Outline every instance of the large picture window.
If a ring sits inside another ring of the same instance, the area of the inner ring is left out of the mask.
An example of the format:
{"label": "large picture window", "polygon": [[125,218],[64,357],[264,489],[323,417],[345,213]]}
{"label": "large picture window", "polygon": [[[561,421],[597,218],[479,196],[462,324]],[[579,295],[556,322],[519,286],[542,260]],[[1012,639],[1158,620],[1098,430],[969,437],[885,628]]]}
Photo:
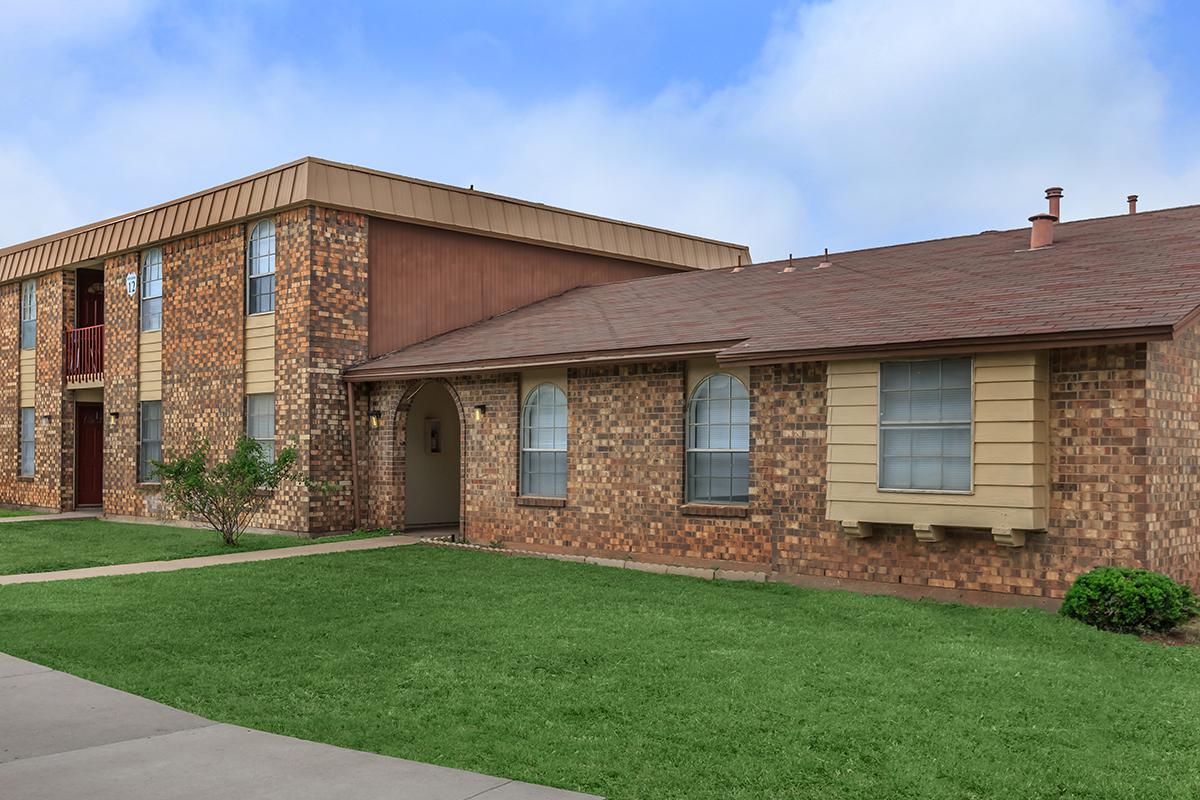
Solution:
{"label": "large picture window", "polygon": [[34,475],[35,469],[35,409],[31,407],[22,407],[20,411],[20,441],[19,474],[26,477]]}
{"label": "large picture window", "polygon": [[36,279],[26,281],[21,284],[20,319],[20,349],[30,349],[36,347],[37,299],[36,295],[37,283]]}
{"label": "large picture window", "polygon": [[142,401],[139,405],[138,478],[139,482],[156,482],[154,462],[162,460],[161,442],[162,438],[162,410],[161,401]]}
{"label": "large picture window", "polygon": [[748,389],[737,377],[722,372],[707,377],[697,385],[689,400],[687,413],[686,498],[688,502],[709,503],[748,503],[750,418]]}
{"label": "large picture window", "polygon": [[263,455],[268,461],[275,461],[275,397],[273,393],[246,395],[246,435],[260,444]]}
{"label": "large picture window", "polygon": [[141,331],[145,332],[162,330],[162,270],[163,258],[161,249],[154,248],[144,252],[141,270],[141,307],[140,311],[141,323]]}
{"label": "large picture window", "polygon": [[565,393],[553,383],[542,383],[527,393],[522,412],[520,476],[520,493],[526,496],[565,497],[567,481],[567,402]]}
{"label": "large picture window", "polygon": [[968,358],[882,363],[880,374],[880,439],[879,488],[884,489],[965,492],[971,490],[972,361]]}
{"label": "large picture window", "polygon": [[270,220],[263,220],[255,224],[249,237],[247,252],[247,313],[252,314],[271,312],[275,310],[275,270],[276,240],[274,223]]}

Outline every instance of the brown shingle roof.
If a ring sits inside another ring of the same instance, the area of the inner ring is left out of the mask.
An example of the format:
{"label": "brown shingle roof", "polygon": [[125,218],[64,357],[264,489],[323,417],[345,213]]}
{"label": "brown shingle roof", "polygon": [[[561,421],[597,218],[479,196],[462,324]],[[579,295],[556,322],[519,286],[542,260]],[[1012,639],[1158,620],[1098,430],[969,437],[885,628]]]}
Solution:
{"label": "brown shingle roof", "polygon": [[0,249],[0,282],[10,281],[144,247],[173,238],[292,207],[313,204],[346,209],[399,220],[684,269],[708,269],[750,262],[747,247],[494,195],[309,157],[140,211]]}
{"label": "brown shingle roof", "polygon": [[846,357],[867,352],[920,352],[947,349],[1166,338],[1200,307],[1200,205],[1182,208],[1058,224],[1053,247],[1030,252],[1028,228],[834,254],[829,267],[816,268],[822,258],[797,259],[791,272],[786,261],[761,264],[742,269],[670,275],[579,289],[443,335],[347,371],[350,378],[497,369],[528,363],[630,358],[640,353],[694,350],[713,352],[725,363]]}

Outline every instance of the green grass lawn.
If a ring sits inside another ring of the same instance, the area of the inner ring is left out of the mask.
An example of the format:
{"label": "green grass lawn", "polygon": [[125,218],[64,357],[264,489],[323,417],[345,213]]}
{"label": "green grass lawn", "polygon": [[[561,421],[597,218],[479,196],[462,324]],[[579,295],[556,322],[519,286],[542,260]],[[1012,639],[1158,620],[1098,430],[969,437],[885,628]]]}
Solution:
{"label": "green grass lawn", "polygon": [[772,585],[704,581],[567,563],[414,546],[172,573],[0,587],[0,650],[213,718],[294,736],[625,799],[634,798],[1194,798],[1200,794],[1200,647],[1167,647],[1098,631],[1045,612],[962,607]]}
{"label": "green grass lawn", "polygon": [[[3,523],[0,527],[0,574],[35,572],[187,557],[312,544],[314,540],[284,535],[244,533],[237,547],[226,547],[215,531],[162,525],[121,523],[90,519],[77,519]],[[324,542],[351,537],[331,537],[318,540]]]}
{"label": "green grass lawn", "polygon": [[44,512],[42,512],[29,510],[0,508],[0,518],[14,517],[35,516]]}

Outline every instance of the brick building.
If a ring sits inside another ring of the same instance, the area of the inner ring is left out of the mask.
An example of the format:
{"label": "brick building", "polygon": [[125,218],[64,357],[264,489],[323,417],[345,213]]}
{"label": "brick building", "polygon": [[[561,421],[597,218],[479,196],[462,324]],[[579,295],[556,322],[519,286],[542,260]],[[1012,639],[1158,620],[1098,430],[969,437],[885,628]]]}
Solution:
{"label": "brick building", "polygon": [[[350,419],[343,368],[580,285],[748,263],[746,248],[316,159],[308,158],[148,209],[0,250],[0,369],[7,375],[0,404],[0,439],[11,442],[10,458],[0,458],[0,503],[56,510],[97,507],[112,517],[150,517],[162,511],[149,463],[206,438],[217,453],[227,452],[243,431],[272,448],[299,442],[303,470],[315,480],[337,483],[342,491],[314,495],[298,485],[282,487],[257,525],[312,534],[354,527]],[[367,419],[365,396],[357,420]]]}
{"label": "brick building", "polygon": [[288,486],[272,502],[263,526],[314,533],[367,525],[404,529],[451,525],[469,542],[770,573],[798,582],[969,599],[1053,604],[1080,572],[1100,564],[1146,565],[1200,588],[1200,342],[1193,322],[1200,304],[1200,206],[1065,223],[1037,214],[1028,228],[757,265],[741,247],[309,158],[152,209],[0,251],[0,367],[12,375],[0,422],[14,449],[0,464],[0,502],[64,509],[99,501],[110,516],[155,514],[157,493],[144,464],[203,435],[225,450],[243,430],[271,447],[298,440],[306,473],[344,488],[325,496]]}
{"label": "brick building", "polygon": [[583,288],[456,330],[349,369],[345,376],[368,395],[373,424],[362,432],[361,513],[368,524],[395,524],[405,518],[414,459],[427,459],[411,408],[428,393],[449,396],[462,426],[459,524],[465,540],[528,549],[772,573],[794,582],[981,601],[1054,605],[1078,573],[1103,564],[1148,566],[1200,588],[1200,338],[1195,323],[1200,302],[1200,206],[1066,223],[1038,214],[1029,228]]}

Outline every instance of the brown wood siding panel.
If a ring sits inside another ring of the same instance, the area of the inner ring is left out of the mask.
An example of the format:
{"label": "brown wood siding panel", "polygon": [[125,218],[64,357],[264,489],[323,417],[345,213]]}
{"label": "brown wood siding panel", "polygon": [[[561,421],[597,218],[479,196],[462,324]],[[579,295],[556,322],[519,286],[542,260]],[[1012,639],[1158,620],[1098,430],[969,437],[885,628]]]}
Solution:
{"label": "brown wood siding panel", "polygon": [[381,219],[371,218],[369,228],[369,350],[372,358],[577,287],[663,274],[669,269],[611,258]]}

